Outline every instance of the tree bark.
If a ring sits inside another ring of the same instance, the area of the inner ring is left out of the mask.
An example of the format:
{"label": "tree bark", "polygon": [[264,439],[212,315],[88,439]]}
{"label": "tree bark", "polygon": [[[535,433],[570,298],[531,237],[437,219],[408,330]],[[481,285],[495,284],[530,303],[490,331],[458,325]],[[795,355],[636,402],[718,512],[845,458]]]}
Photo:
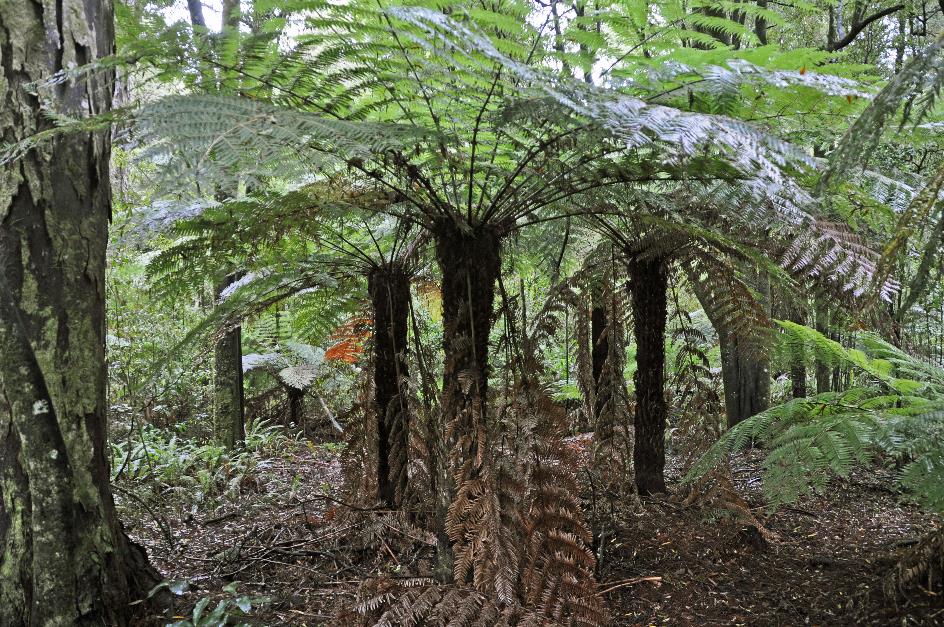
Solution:
{"label": "tree bark", "polygon": [[[755,18],[754,29],[760,45],[764,46],[768,44],[767,23],[766,19],[760,16]],[[768,6],[768,0],[757,0],[756,4],[759,8],[766,9]]]}
{"label": "tree bark", "polygon": [[[791,384],[791,395],[794,399],[807,397],[807,370],[803,355],[799,355],[797,361],[791,364],[790,374]],[[797,304],[790,307],[790,313],[789,318],[792,322],[803,325],[807,324],[807,320],[806,307],[802,304]]]}
{"label": "tree bark", "polygon": [[378,499],[390,508],[399,507],[407,487],[408,445],[409,424],[408,393],[407,333],[410,302],[410,277],[399,264],[392,263],[376,267],[368,274],[368,291],[370,296],[374,323],[373,337],[375,410],[378,438],[378,465],[377,469]]}
{"label": "tree bark", "polygon": [[805,365],[801,363],[796,363],[791,366],[790,376],[791,380],[791,395],[794,399],[806,397],[808,393],[807,386],[807,371]]}
{"label": "tree bark", "polygon": [[[728,427],[731,427],[748,418],[769,408],[770,404],[770,360],[768,352],[750,342],[746,342],[735,334],[719,330],[722,367],[722,375]],[[751,283],[768,315],[771,310],[770,283],[766,275],[752,271]]]}
{"label": "tree bark", "polygon": [[[245,418],[241,339],[241,327],[237,326],[227,332],[215,345],[214,356],[214,440],[223,447],[232,448],[243,443],[245,439]],[[229,274],[217,287],[218,298],[224,289],[236,281],[236,274]]]}
{"label": "tree bark", "polygon": [[[603,379],[609,350],[609,340],[607,330],[608,321],[607,321],[605,297],[602,286],[594,286],[591,297],[593,301],[591,311],[591,354],[592,372],[594,387],[594,408],[593,423],[595,431],[601,426],[599,422],[610,396],[608,387]],[[611,427],[608,431],[612,431]]]}
{"label": "tree bark", "polygon": [[[480,225],[464,229],[451,220],[444,220],[435,230],[436,253],[442,274],[443,331],[444,364],[441,409],[446,424],[452,486],[442,486],[437,518],[447,520],[442,507],[451,507],[454,490],[480,475],[483,467],[487,431],[488,347],[496,284],[501,268],[501,237],[493,225]],[[440,573],[448,566],[451,571],[451,555],[445,555],[444,547],[440,546]],[[449,535],[453,542],[461,541],[461,533]]]}
{"label": "tree bark", "polygon": [[[0,607],[0,626],[130,624],[134,600],[143,599],[160,578],[140,548],[129,540],[118,521],[110,488],[105,441],[106,426],[105,307],[104,299],[105,255],[111,205],[109,132],[63,134],[0,170],[0,394]],[[76,0],[66,12],[60,4],[28,0],[4,0],[0,5],[0,142],[16,142],[52,126],[44,110],[77,117],[110,109],[114,73],[103,71],[32,94],[24,86],[49,78],[58,71],[112,54],[114,38],[112,6],[110,0]]]}
{"label": "tree bark", "polygon": [[770,366],[769,357],[755,346],[744,342],[734,334],[722,333],[720,341],[723,383],[728,427],[731,427],[748,418],[769,408],[770,402]]}
{"label": "tree bark", "polygon": [[305,391],[294,387],[288,386],[286,389],[288,404],[289,421],[292,426],[304,428],[304,403]]}
{"label": "tree bark", "polygon": [[190,16],[191,24],[195,27],[206,29],[206,25],[203,10],[202,0],[187,0],[188,10]]}
{"label": "tree bark", "polygon": [[634,460],[636,484],[639,494],[644,495],[666,492],[664,476],[665,456],[664,439],[667,414],[667,405],[664,394],[665,340],[668,280],[666,264],[662,258],[639,258],[632,255],[627,265],[629,277],[629,288],[632,305],[634,332],[636,343],[636,370],[634,377],[636,394]]}
{"label": "tree bark", "polygon": [[[816,391],[818,395],[831,390],[831,370],[828,364],[817,358],[815,364]],[[825,304],[817,301],[815,309],[815,330],[829,337],[829,315]]]}

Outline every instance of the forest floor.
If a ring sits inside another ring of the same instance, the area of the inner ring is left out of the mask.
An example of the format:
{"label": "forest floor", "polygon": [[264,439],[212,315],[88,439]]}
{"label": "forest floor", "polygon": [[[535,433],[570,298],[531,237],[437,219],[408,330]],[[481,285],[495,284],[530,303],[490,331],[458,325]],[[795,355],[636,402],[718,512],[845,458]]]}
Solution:
{"label": "forest floor", "polygon": [[[831,481],[820,493],[770,514],[762,505],[759,454],[748,453],[733,460],[731,481],[759,527],[725,509],[689,505],[672,496],[643,499],[640,509],[621,515],[619,525],[606,536],[599,585],[617,625],[944,625],[944,596],[920,589],[907,597],[890,598],[882,592],[890,569],[903,549],[942,522],[905,502],[887,486],[893,485],[891,472],[872,469]],[[210,608],[233,594],[222,589],[236,580],[238,594],[268,601],[251,612],[251,625],[354,625],[353,617],[338,619],[338,612],[353,606],[359,581],[382,572],[394,577],[428,570],[431,539],[386,515],[345,509],[331,494],[342,482],[337,452],[331,448],[293,444],[271,459],[262,459],[244,483],[239,497],[220,503],[214,511],[196,513],[192,508],[126,521],[131,536],[146,547],[155,565],[169,580],[189,580],[191,589],[178,599],[180,617],[188,616],[199,598],[211,598]],[[671,492],[679,492],[680,473],[672,459],[667,472]],[[123,513],[135,511],[134,503],[118,492]],[[370,538],[361,544],[349,538]]]}

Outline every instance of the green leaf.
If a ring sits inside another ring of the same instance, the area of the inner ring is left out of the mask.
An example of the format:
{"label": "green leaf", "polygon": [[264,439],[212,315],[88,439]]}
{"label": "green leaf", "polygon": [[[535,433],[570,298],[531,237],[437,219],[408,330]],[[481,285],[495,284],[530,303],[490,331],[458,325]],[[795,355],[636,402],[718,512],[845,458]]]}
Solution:
{"label": "green leaf", "polygon": [[198,626],[204,611],[208,605],[210,601],[209,597],[204,597],[199,600],[194,608],[192,616],[193,623]]}

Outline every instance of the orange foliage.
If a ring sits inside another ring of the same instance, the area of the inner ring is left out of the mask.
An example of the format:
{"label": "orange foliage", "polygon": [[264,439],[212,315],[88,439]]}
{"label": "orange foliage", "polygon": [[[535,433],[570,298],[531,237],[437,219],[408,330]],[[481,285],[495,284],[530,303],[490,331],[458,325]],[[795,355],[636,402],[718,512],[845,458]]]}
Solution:
{"label": "orange foliage", "polygon": [[330,338],[337,342],[325,352],[325,360],[341,361],[352,364],[357,362],[363,352],[365,342],[370,337],[373,321],[368,317],[356,316],[351,318],[337,328]]}

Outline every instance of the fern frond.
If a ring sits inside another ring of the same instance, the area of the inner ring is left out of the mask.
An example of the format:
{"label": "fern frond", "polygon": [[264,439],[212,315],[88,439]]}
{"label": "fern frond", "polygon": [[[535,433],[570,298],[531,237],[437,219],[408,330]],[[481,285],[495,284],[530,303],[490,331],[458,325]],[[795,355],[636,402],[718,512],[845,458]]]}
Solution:
{"label": "fern frond", "polygon": [[754,442],[761,442],[770,449],[765,460],[764,492],[774,506],[792,501],[825,482],[832,475],[845,476],[854,465],[867,462],[876,451],[905,462],[899,480],[925,506],[938,512],[944,507],[944,490],[940,489],[944,403],[941,369],[915,358],[872,335],[865,336],[859,349],[845,347],[814,330],[788,321],[778,321],[784,349],[791,355],[814,356],[826,363],[850,366],[864,377],[860,384],[843,392],[827,392],[808,398],[798,398],[763,412],[733,427],[695,464],[687,480],[700,476],[719,463],[731,452]]}

